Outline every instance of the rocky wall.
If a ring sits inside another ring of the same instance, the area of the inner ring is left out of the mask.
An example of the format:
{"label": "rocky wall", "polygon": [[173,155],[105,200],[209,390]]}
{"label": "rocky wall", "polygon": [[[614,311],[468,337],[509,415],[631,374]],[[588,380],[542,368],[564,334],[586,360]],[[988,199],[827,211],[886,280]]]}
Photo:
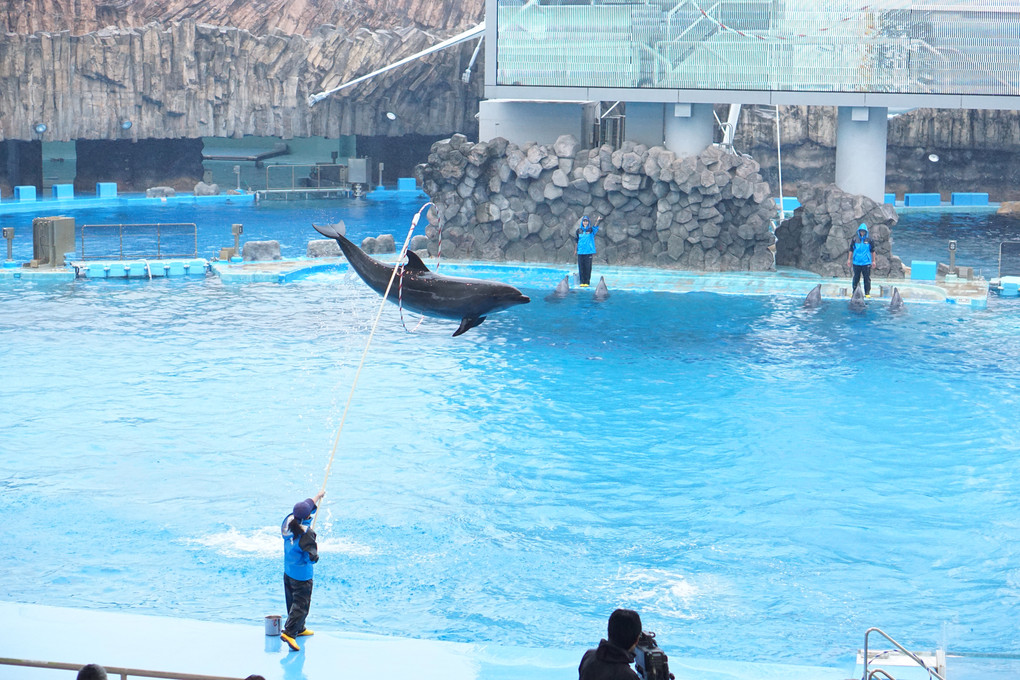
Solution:
{"label": "rocky wall", "polygon": [[532,262],[575,262],[574,232],[581,216],[602,217],[596,260],[615,265],[641,265],[704,271],[766,271],[774,268],[770,223],[777,213],[768,184],[761,179],[758,165],[751,157],[730,152],[714,144],[697,156],[679,158],[667,149],[626,142],[617,151],[608,146],[584,150],[572,135],[561,136],[553,145],[526,144],[520,147],[501,138],[472,144],[462,134],[433,144],[427,163],[419,168],[420,182],[436,206],[429,211],[430,253],[435,254],[438,244],[437,224],[442,224],[443,257]]}
{"label": "rocky wall", "polygon": [[905,278],[905,268],[900,258],[892,254],[892,230],[899,218],[892,205],[878,203],[865,196],[849,194],[841,190],[834,184],[821,185],[804,183],[797,187],[797,195],[801,206],[796,209],[792,218],[784,221],[776,229],[776,264],[814,272],[824,276],[847,277],[852,275],[852,268],[846,265],[850,242],[862,222],[868,225],[870,238],[875,245],[873,275],[884,278]]}
{"label": "rocky wall", "polygon": [[[434,45],[444,38],[413,27],[373,31],[361,28],[351,31],[324,24],[308,37],[277,32],[259,36],[242,29],[213,26],[190,21],[151,24],[138,28],[107,28],[80,36],[67,31],[29,35],[7,34],[0,43],[0,139],[63,141],[82,139],[196,139],[202,137],[276,136],[286,139],[309,136],[435,134],[477,130],[476,114],[482,86],[481,67],[476,68],[469,83],[460,81],[475,45],[469,42],[407,64],[309,107],[307,95],[324,91]],[[34,131],[38,122],[48,125],[43,136]],[[121,127],[123,120],[133,123],[127,131]],[[389,110],[397,115],[394,120],[384,116]]]}

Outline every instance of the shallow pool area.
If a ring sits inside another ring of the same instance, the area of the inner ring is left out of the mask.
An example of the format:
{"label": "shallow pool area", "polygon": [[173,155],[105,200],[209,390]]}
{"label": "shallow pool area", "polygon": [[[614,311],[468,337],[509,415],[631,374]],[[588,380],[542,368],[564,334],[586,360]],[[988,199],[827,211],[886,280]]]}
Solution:
{"label": "shallow pool area", "polygon": [[[805,311],[799,298],[616,292],[603,304],[580,292],[549,302],[547,280],[515,280],[534,301],[499,314],[457,339],[449,323],[428,319],[415,335],[403,332],[396,307],[387,305],[352,402],[318,524],[322,546],[309,625],[315,629],[510,647],[575,648],[596,643],[614,606],[635,607],[670,656],[848,667],[867,627],[879,626],[910,647],[999,655],[1020,650],[1015,624],[1020,610],[1020,460],[1016,459],[1020,324],[1010,300],[992,299],[987,310],[916,304],[899,316],[880,306],[854,316],[838,301]],[[331,446],[380,299],[357,278],[336,271],[289,282],[230,285],[217,278],[140,281],[6,282],[0,285],[0,457],[0,510],[29,533],[8,532],[0,554],[0,600],[236,623],[282,612],[279,524],[291,505],[321,486]]]}

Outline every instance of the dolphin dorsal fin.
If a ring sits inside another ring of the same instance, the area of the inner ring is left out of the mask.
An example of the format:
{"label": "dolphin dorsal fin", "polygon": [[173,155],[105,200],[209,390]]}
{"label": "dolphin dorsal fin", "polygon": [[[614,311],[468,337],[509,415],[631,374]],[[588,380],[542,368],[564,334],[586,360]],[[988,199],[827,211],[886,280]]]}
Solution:
{"label": "dolphin dorsal fin", "polygon": [[408,261],[404,266],[404,270],[414,273],[428,273],[429,270],[422,260],[415,252],[408,250],[406,254]]}

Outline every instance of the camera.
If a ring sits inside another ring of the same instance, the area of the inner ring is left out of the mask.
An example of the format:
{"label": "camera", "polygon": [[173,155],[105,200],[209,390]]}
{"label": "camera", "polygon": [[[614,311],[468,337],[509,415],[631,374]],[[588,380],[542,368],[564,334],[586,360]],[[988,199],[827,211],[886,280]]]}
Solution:
{"label": "camera", "polygon": [[635,667],[638,674],[643,680],[673,680],[674,676],[668,670],[668,657],[657,645],[654,632],[641,632],[634,650],[635,658]]}

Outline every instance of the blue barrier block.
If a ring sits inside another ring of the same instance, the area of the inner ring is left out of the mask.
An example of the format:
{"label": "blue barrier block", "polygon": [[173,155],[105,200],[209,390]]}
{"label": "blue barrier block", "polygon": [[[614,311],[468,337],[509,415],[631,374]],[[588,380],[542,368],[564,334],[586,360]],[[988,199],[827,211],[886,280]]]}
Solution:
{"label": "blue barrier block", "polygon": [[415,178],[398,178],[397,183],[397,191],[416,191],[417,187]]}
{"label": "blue barrier block", "polygon": [[951,195],[951,204],[955,206],[957,205],[970,206],[981,206],[988,205],[988,193],[960,192],[953,192]]}
{"label": "blue barrier block", "polygon": [[941,196],[937,193],[906,193],[904,196],[904,206],[939,206],[941,203]]}
{"label": "blue barrier block", "polygon": [[52,197],[55,199],[72,199],[74,196],[73,184],[56,184],[51,186]]}
{"label": "blue barrier block", "polygon": [[937,272],[937,263],[933,261],[911,261],[911,273],[910,277],[912,280],[935,281]]}
{"label": "blue barrier block", "polygon": [[114,182],[101,182],[96,184],[96,194],[98,198],[113,198],[117,196],[117,184]]}
{"label": "blue barrier block", "polygon": [[113,262],[108,265],[107,278],[126,278],[129,268],[124,262]]}
{"label": "blue barrier block", "polygon": [[131,262],[124,265],[128,272],[128,276],[132,278],[148,277],[148,273],[144,262]]}
{"label": "blue barrier block", "polygon": [[167,264],[167,276],[184,276],[186,272],[185,271],[185,263],[178,261],[172,261]]}
{"label": "blue barrier block", "polygon": [[196,259],[189,262],[185,263],[185,267],[188,271],[188,275],[205,275],[207,264],[206,260]]}
{"label": "blue barrier block", "polygon": [[17,201],[34,201],[37,199],[36,188],[35,186],[27,185],[14,186],[14,199]]}
{"label": "blue barrier block", "polygon": [[895,205],[896,201],[896,193],[884,193],[884,204],[890,204]]}
{"label": "blue barrier block", "polygon": [[[793,212],[801,205],[799,201],[796,197],[783,197],[782,201],[782,205],[784,212]],[[779,198],[775,198],[774,200],[777,206],[779,206]]]}
{"label": "blue barrier block", "polygon": [[1011,281],[1005,281],[1000,284],[1000,296],[1007,297],[1016,297],[1020,296],[1020,286],[1017,282]]}
{"label": "blue barrier block", "polygon": [[166,276],[168,266],[164,263],[159,261],[155,262],[148,262],[149,272],[152,277],[162,277]]}
{"label": "blue barrier block", "polygon": [[87,265],[85,272],[86,278],[92,279],[107,278],[107,266],[101,263],[91,263]]}

